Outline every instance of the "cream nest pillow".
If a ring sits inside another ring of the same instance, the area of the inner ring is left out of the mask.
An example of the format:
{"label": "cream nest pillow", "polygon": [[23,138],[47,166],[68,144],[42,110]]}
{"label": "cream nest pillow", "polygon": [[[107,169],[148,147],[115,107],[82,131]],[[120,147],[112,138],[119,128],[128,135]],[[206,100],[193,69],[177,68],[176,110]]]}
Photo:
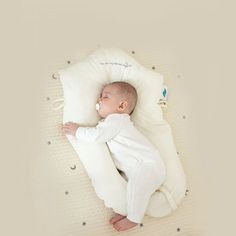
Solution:
{"label": "cream nest pillow", "polygon": [[[102,88],[106,84],[115,81],[126,81],[136,88],[138,95],[138,101],[135,109],[131,116],[131,118],[137,128],[158,148],[165,163],[167,172],[167,177],[164,183],[151,197],[146,213],[147,215],[155,217],[162,217],[167,215],[176,209],[185,195],[186,187],[186,178],[174,144],[171,129],[169,125],[163,118],[162,110],[158,102],[162,96],[163,82],[163,76],[160,74],[141,65],[133,58],[122,50],[115,48],[100,48],[93,52],[81,61],[58,72],[59,77],[63,87],[64,97],[63,124],[69,121],[88,126],[95,126],[100,119],[95,108],[96,103]],[[127,215],[126,208],[126,188],[127,182],[125,178],[118,172],[110,155],[109,150],[106,144],[91,144],[81,143],[73,136],[67,135],[68,139],[86,170],[98,197],[104,201],[105,206],[113,209],[114,211],[123,215]]]}

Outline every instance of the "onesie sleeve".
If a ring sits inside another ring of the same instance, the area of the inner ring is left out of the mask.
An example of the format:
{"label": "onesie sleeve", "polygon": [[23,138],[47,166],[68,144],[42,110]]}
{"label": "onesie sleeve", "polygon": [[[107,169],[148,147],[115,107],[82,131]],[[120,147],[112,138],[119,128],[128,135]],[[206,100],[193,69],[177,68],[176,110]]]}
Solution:
{"label": "onesie sleeve", "polygon": [[75,137],[79,140],[77,141],[82,141],[96,143],[104,143],[110,140],[119,133],[122,124],[122,120],[120,117],[109,115],[104,121],[100,121],[97,126],[93,127],[79,127],[76,132]]}

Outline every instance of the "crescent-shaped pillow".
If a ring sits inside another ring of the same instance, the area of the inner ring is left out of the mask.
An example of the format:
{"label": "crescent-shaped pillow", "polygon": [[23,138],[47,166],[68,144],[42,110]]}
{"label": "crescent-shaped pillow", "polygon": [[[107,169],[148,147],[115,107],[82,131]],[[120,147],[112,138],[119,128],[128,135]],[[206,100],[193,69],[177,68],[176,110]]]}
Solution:
{"label": "crescent-shaped pillow", "polygon": [[[163,114],[159,101],[162,97],[163,85],[163,76],[155,71],[146,68],[140,64],[132,57],[127,53],[120,49],[116,48],[99,48],[87,56],[82,60],[59,71],[58,73],[63,89],[64,97],[63,124],[70,121],[86,126],[95,126],[101,118],[98,116],[95,105],[100,94],[103,86],[114,81],[126,81],[136,88],[138,95],[138,101],[135,109],[131,116],[131,118],[138,130],[144,134],[158,149],[166,165],[167,177],[163,185],[151,196],[147,210],[146,215],[157,217],[162,217],[168,215],[176,209],[185,195],[186,189],[186,177],[174,143],[171,128],[167,121],[163,119]],[[103,200],[106,207],[112,208],[115,212],[123,215],[127,215],[126,208],[126,190],[127,180],[117,171],[106,144],[88,144],[78,142],[74,136],[66,135],[69,141],[83,164],[98,197]]]}

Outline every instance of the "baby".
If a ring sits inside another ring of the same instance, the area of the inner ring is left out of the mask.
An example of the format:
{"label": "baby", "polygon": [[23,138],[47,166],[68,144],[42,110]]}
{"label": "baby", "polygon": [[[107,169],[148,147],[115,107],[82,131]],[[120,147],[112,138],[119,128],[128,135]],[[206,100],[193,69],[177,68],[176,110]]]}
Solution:
{"label": "baby", "polygon": [[100,97],[96,106],[98,113],[102,118],[95,127],[82,127],[75,123],[71,122],[65,123],[62,127],[63,134],[74,135],[77,139],[81,141],[103,143],[107,143],[111,155],[118,170],[124,173],[127,184],[127,215],[121,215],[116,213],[109,221],[117,231],[122,231],[127,230],[141,223],[146,211],[151,196],[164,182],[166,175],[165,165],[160,156],[159,152],[151,142],[135,128],[129,116],[133,111],[137,102],[137,93],[134,87],[127,82],[118,82],[114,82],[104,86]]}

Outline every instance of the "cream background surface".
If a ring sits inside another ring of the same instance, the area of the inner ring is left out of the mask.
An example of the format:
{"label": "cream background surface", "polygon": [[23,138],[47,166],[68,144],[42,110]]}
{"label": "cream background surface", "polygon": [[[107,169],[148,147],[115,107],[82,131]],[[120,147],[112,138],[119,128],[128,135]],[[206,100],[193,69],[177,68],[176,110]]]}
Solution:
{"label": "cream background surface", "polygon": [[53,100],[62,96],[62,89],[59,81],[52,78],[54,72],[68,65],[68,61],[74,63],[94,49],[100,46],[120,47],[128,52],[142,64],[163,74],[169,90],[169,108],[163,111],[173,130],[177,148],[188,178],[189,191],[181,206],[172,215],[162,219],[145,218],[143,226],[119,234],[125,235],[192,235],[235,235],[234,219],[235,213],[235,145],[235,80],[235,56],[234,7],[231,1],[105,1],[53,1],[31,1],[23,0],[1,4],[1,93],[1,196],[0,200],[1,214],[1,235],[114,235],[118,234],[107,222],[113,211],[105,208],[92,189],[90,182],[74,151],[60,131],[60,125],[62,121],[62,110],[54,112],[51,105]]}

